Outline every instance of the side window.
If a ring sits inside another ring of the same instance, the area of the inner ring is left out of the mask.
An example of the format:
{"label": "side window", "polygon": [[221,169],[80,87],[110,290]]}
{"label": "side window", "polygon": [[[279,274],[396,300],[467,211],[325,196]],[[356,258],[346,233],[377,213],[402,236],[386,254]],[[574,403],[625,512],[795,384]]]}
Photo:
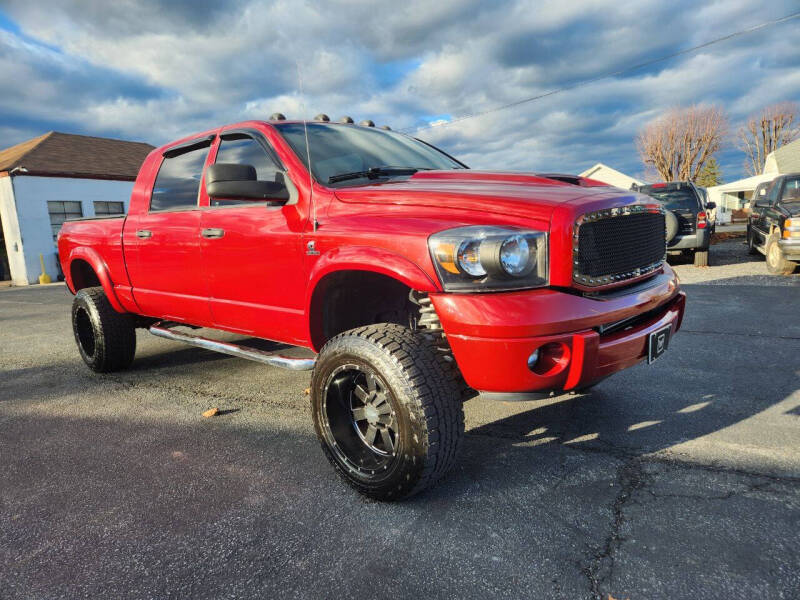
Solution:
{"label": "side window", "polygon": [[49,216],[51,225],[51,229],[54,241],[56,240],[59,230],[66,219],[75,218],[80,218],[83,216],[81,202],[77,201],[48,201],[47,203]]}
{"label": "side window", "polygon": [[276,173],[280,168],[257,141],[250,137],[237,137],[233,139],[222,137],[215,163],[230,163],[251,165],[255,167],[258,180],[269,181],[275,181]]}
{"label": "side window", "polygon": [[796,202],[800,201],[800,179],[796,178],[786,179],[783,188],[781,195],[781,202]]}
{"label": "side window", "polygon": [[123,202],[109,201],[94,201],[94,211],[96,216],[107,215],[113,215],[124,214],[124,206]]}
{"label": "side window", "polygon": [[[244,134],[231,134],[227,137],[223,134],[215,161],[217,163],[230,163],[251,165],[255,168],[257,179],[261,181],[275,181],[278,172],[281,168],[269,155],[257,140]],[[215,199],[211,198],[211,206],[236,206],[244,204],[253,204],[253,200],[241,200]]]}
{"label": "side window", "polygon": [[210,144],[198,148],[196,147],[178,155],[168,156],[164,158],[155,181],[150,206],[150,211],[171,210],[189,208],[197,206],[199,188],[203,170]]}
{"label": "side window", "polygon": [[775,180],[777,181],[772,182],[769,189],[767,191],[767,199],[764,205],[771,205],[775,203],[777,199],[778,193],[781,186],[779,181]]}

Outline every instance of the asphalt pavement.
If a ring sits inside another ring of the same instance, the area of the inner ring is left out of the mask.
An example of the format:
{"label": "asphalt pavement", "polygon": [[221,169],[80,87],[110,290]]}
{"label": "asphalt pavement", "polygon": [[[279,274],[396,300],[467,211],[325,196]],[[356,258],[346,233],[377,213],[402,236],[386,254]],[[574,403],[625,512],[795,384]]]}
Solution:
{"label": "asphalt pavement", "polygon": [[[71,297],[63,286],[0,289],[0,598],[493,598],[799,598],[800,590],[800,277],[767,277],[760,257],[747,257],[740,240],[712,247],[712,267],[675,266],[686,283],[688,306],[684,326],[662,358],[608,378],[586,395],[567,395],[536,402],[500,403],[478,398],[466,403],[467,436],[460,462],[450,477],[433,489],[404,503],[386,504],[365,500],[340,482],[324,458],[313,433],[308,406],[308,374],[282,371],[139,333],[137,359],[131,371],[109,375],[89,373],[78,356],[69,323]],[[200,413],[214,405],[223,413],[207,420]]]}

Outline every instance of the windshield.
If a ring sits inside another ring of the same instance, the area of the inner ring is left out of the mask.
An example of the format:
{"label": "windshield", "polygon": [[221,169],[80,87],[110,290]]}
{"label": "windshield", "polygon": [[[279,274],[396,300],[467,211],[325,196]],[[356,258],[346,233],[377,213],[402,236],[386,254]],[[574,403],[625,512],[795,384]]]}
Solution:
{"label": "windshield", "polygon": [[698,206],[697,200],[693,191],[687,186],[679,187],[660,187],[644,186],[638,190],[660,201],[669,210],[696,210]]}
{"label": "windshield", "polygon": [[[324,184],[348,185],[359,184],[369,177],[366,173],[369,169],[386,168],[402,168],[407,170],[398,174],[410,175],[408,170],[459,169],[464,166],[437,149],[407,136],[390,131],[366,127],[314,122],[307,124],[308,141],[310,148],[312,174],[317,181]],[[303,123],[282,123],[273,125],[307,167],[306,135]],[[363,176],[340,181],[328,182],[331,177],[364,171]],[[384,176],[391,176],[391,171],[387,170]]]}
{"label": "windshield", "polygon": [[800,178],[795,177],[786,179],[781,197],[781,203],[784,204],[794,204],[792,205],[800,204]]}

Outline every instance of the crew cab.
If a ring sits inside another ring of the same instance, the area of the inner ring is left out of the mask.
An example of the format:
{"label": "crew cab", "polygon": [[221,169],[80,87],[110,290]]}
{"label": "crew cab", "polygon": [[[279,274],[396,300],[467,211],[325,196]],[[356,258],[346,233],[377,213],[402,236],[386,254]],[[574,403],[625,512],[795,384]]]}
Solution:
{"label": "crew cab", "polygon": [[757,188],[751,203],[751,210],[748,216],[747,235],[747,244],[751,254],[761,253],[765,255],[767,268],[770,273],[788,275],[794,272],[800,260],[800,173],[780,175],[771,182],[763,194]]}
{"label": "crew cab", "polygon": [[[404,497],[430,486],[453,466],[464,431],[463,401],[480,392],[492,399],[521,400],[564,391],[580,391],[625,368],[661,357],[681,323],[686,298],[665,258],[665,211],[649,197],[575,176],[476,171],[429,144],[397,132],[330,120],[288,121],[277,115],[268,121],[250,121],[206,131],[158,148],[146,158],[134,186],[128,215],[68,221],[60,231],[58,249],[68,287],[75,295],[71,319],[80,356],[92,370],[106,372],[129,367],[135,355],[137,326],[162,337],[285,368],[311,370],[311,416],[324,453],[341,476],[362,494],[387,501]],[[314,358],[291,358],[198,334],[197,328],[226,331],[312,349]]]}
{"label": "crew cab", "polygon": [[667,212],[667,239],[668,243],[667,250],[669,254],[688,254],[693,260],[695,266],[708,266],[710,241],[715,224],[709,217],[708,212],[716,209],[716,203],[706,201],[699,187],[688,181],[654,183],[638,187],[638,191],[651,197],[662,203]]}

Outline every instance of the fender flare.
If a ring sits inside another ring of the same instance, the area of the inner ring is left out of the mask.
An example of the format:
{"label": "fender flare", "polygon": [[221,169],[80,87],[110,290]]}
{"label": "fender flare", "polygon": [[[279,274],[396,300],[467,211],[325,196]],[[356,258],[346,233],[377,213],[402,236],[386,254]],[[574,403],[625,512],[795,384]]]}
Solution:
{"label": "fender flare", "polygon": [[314,338],[313,331],[314,327],[312,323],[314,319],[313,308],[314,297],[321,283],[328,276],[338,272],[349,271],[363,271],[384,275],[402,283],[412,289],[427,292],[438,292],[442,291],[438,283],[427,274],[419,265],[405,257],[388,250],[366,246],[338,247],[322,255],[314,264],[309,273],[305,302],[305,311],[308,328],[308,341]]}
{"label": "fender flare", "polygon": [[75,260],[82,260],[88,263],[96,274],[111,305],[117,312],[124,313],[128,312],[122,305],[117,297],[112,283],[107,265],[98,252],[94,249],[83,246],[72,249],[68,259],[68,267],[64,275],[68,287],[73,294],[77,293],[72,278],[72,265]]}

